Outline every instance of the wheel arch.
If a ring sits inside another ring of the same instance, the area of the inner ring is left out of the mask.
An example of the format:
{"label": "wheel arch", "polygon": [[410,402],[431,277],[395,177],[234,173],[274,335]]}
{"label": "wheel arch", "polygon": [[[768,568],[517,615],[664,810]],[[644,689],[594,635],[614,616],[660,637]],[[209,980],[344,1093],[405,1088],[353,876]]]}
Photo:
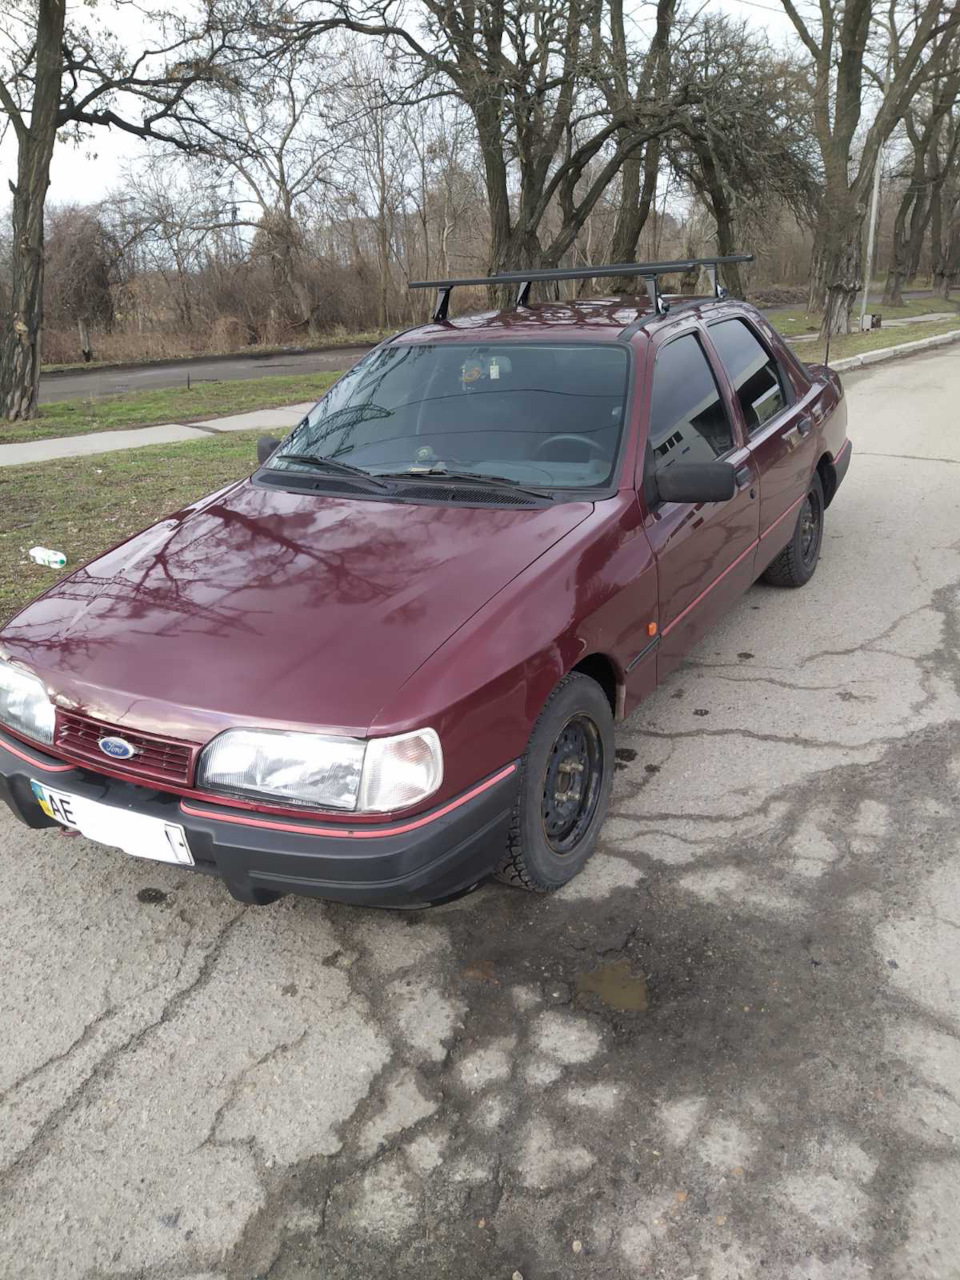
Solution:
{"label": "wheel arch", "polygon": [[836,492],[838,486],[836,470],[832,455],[825,451],[818,460],[815,469],[820,478],[824,496],[824,509],[828,508]]}
{"label": "wheel arch", "polygon": [[612,658],[603,652],[597,651],[580,658],[569,670],[569,674],[578,673],[583,674],[595,680],[600,686],[608,700],[615,720],[622,720],[624,713],[625,691],[625,680],[622,672]]}

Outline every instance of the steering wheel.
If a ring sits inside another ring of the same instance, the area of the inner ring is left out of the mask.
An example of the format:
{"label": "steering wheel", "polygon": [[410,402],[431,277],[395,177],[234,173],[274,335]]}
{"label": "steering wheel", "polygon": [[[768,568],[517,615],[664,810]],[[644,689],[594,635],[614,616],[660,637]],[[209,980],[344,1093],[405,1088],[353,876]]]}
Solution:
{"label": "steering wheel", "polygon": [[552,446],[562,443],[573,442],[584,445],[598,457],[606,457],[606,450],[604,445],[589,436],[573,433],[560,433],[549,437],[540,444],[535,451],[535,457],[539,458]]}

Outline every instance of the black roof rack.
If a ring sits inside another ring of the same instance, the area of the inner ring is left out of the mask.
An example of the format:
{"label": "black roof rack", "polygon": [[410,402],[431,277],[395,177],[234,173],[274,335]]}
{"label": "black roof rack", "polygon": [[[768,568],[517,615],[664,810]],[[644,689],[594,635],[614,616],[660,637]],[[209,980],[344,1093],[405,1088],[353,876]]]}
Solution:
{"label": "black roof rack", "polygon": [[452,289],[458,286],[518,285],[516,307],[527,306],[531,285],[535,282],[556,282],[570,280],[635,276],[643,279],[655,313],[664,314],[669,305],[659,292],[658,276],[704,268],[710,273],[715,297],[724,298],[727,294],[719,282],[718,267],[725,264],[753,262],[754,254],[735,254],[731,255],[648,263],[626,263],[577,268],[529,269],[482,277],[445,280],[411,282],[409,288],[434,288],[438,290],[437,303],[432,317],[435,322],[446,321]]}

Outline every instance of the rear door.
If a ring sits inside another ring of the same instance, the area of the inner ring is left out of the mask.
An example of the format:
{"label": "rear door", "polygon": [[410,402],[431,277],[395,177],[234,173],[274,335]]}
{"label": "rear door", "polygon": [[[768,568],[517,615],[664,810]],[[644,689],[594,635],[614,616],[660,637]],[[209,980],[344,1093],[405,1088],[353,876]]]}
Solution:
{"label": "rear door", "polygon": [[755,567],[758,575],[790,539],[796,519],[796,514],[817,460],[818,439],[813,391],[800,394],[748,316],[741,315],[722,319],[707,325],[707,335],[730,382],[736,409],[760,483],[759,545]]}
{"label": "rear door", "polygon": [[645,479],[674,465],[721,460],[733,464],[738,484],[733,498],[723,503],[696,504],[657,502],[646,482],[646,530],[657,561],[660,614],[659,676],[674,668],[688,649],[754,579],[753,565],[758,532],[759,508],[754,463],[709,362],[698,326],[673,337],[663,337],[655,351],[645,465]]}

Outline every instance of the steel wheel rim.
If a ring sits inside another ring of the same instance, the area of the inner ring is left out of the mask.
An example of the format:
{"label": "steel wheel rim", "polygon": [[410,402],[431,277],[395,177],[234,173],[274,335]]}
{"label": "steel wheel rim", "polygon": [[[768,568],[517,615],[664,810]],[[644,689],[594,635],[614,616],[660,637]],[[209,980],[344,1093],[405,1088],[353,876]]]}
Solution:
{"label": "steel wheel rim", "polygon": [[819,550],[821,523],[821,515],[819,499],[815,492],[811,491],[807,496],[801,511],[799,530],[799,546],[801,559],[805,567],[809,567],[816,558]]}
{"label": "steel wheel rim", "polygon": [[552,851],[559,856],[565,856],[575,851],[590,827],[598,808],[604,764],[602,739],[596,723],[586,714],[578,713],[566,721],[554,741],[545,766],[541,794],[541,821],[545,840]]}

